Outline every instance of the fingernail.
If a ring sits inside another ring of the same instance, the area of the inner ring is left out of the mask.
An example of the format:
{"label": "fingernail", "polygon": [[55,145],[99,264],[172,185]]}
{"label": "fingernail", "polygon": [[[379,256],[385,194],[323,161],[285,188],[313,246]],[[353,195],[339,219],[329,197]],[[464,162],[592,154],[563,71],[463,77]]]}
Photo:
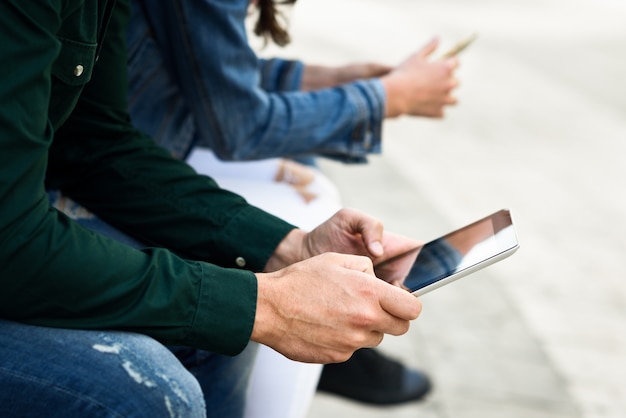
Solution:
{"label": "fingernail", "polygon": [[377,241],[370,244],[370,250],[372,254],[372,255],[379,256],[383,254],[383,248],[382,244],[378,241]]}

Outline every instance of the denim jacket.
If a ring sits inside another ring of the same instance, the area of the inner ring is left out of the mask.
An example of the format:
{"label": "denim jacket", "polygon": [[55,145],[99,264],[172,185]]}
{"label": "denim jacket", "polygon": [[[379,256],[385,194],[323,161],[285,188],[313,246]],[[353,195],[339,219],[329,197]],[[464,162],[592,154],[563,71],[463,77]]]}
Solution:
{"label": "denim jacket", "polygon": [[211,148],[220,158],[228,160],[247,160],[286,156],[321,155],[347,162],[365,162],[367,153],[380,153],[381,129],[385,99],[384,90],[379,79],[361,80],[338,87],[311,92],[299,92],[304,64],[300,62],[280,59],[260,60],[248,44],[245,23],[249,0],[176,0],[157,2],[133,0],[132,17],[128,32],[130,90],[129,95],[130,111],[134,124],[147,132],[177,157],[184,158],[194,144]]}

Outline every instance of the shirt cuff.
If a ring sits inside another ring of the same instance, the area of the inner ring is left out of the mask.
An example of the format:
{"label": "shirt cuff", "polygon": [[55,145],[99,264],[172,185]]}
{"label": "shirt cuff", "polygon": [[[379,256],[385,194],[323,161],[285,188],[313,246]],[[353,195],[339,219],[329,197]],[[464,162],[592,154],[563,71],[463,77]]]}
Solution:
{"label": "shirt cuff", "polygon": [[202,270],[202,280],[196,314],[191,331],[186,340],[189,345],[225,355],[237,355],[246,347],[249,342],[253,327],[256,312],[257,290],[257,282],[256,277],[252,272],[234,269],[226,269],[205,263],[200,263]]}
{"label": "shirt cuff", "polygon": [[381,82],[377,79],[368,79],[354,82],[344,86],[345,93],[355,112],[355,120],[357,121],[351,133],[351,138],[346,155],[341,157],[341,161],[348,163],[367,163],[367,154],[380,154],[382,151],[382,123],[384,119],[385,91]]}

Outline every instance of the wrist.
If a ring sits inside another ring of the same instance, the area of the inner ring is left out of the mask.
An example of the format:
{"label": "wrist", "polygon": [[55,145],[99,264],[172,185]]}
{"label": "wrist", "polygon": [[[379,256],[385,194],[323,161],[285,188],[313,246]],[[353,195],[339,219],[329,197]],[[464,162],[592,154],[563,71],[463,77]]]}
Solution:
{"label": "wrist", "polygon": [[315,91],[336,86],[338,83],[337,79],[336,68],[327,66],[317,65],[305,65],[302,73],[301,90],[306,91]]}
{"label": "wrist", "polygon": [[272,295],[272,280],[269,274],[261,273],[257,273],[257,299],[254,323],[250,339],[258,343],[267,344],[272,338],[272,330],[276,330],[277,322],[275,316],[275,312],[272,303],[274,298]]}
{"label": "wrist", "polygon": [[384,76],[380,78],[381,83],[385,91],[385,118],[392,118],[400,116],[405,113],[401,101],[398,99],[401,97],[400,93],[399,84],[392,75]]}
{"label": "wrist", "polygon": [[274,252],[268,261],[265,266],[264,271],[269,272],[278,270],[299,261],[304,260],[304,244],[307,233],[299,229],[295,228],[288,233],[283,240],[279,243]]}

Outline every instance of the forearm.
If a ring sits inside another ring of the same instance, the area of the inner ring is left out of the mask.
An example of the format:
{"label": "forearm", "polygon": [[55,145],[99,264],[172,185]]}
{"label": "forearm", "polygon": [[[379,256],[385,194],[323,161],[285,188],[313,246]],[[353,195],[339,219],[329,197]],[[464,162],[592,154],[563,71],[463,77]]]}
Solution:
{"label": "forearm", "polygon": [[297,91],[301,89],[302,82],[302,78],[304,74],[305,66],[301,61],[295,60],[288,60],[280,58],[265,59],[261,58],[257,60],[260,77],[259,87],[266,92],[278,92]]}
{"label": "forearm", "polygon": [[[75,127],[66,127],[52,147],[48,175],[49,187],[59,189],[103,219],[138,239],[151,245],[169,248],[186,257],[232,267],[238,266],[236,260],[241,257],[246,260],[246,269],[261,270],[277,244],[294,227],[252,206],[241,197],[218,187],[210,178],[198,175],[184,163],[174,159],[156,145],[147,137],[122,136],[118,140],[91,138]],[[77,143],[71,138],[82,138]]]}
{"label": "forearm", "polygon": [[[365,162],[367,155],[381,153],[381,136],[384,100],[384,92],[377,82],[358,82],[338,87],[312,92],[293,92],[268,94],[264,92],[256,92],[253,101],[255,109],[252,117],[238,125],[224,117],[219,120],[223,133],[230,134],[221,138],[213,136],[210,146],[223,159],[246,160],[315,154],[348,162]],[[236,104],[238,100],[233,100],[232,105]]]}
{"label": "forearm", "polygon": [[[2,288],[0,295],[0,317],[45,326],[84,329],[122,329],[149,335],[167,344],[188,345],[226,354],[237,354],[247,344],[255,314],[256,282],[251,272],[224,269],[204,263],[185,261],[162,249],[139,251],[100,237],[67,220],[52,217],[40,224],[36,231],[23,239],[2,240],[3,250],[0,259],[0,273]],[[6,233],[27,232],[21,224]]]}
{"label": "forearm", "polygon": [[309,91],[313,91],[349,83],[354,81],[380,77],[390,72],[392,67],[376,63],[357,63],[339,66],[305,65],[302,76],[302,90]]}

